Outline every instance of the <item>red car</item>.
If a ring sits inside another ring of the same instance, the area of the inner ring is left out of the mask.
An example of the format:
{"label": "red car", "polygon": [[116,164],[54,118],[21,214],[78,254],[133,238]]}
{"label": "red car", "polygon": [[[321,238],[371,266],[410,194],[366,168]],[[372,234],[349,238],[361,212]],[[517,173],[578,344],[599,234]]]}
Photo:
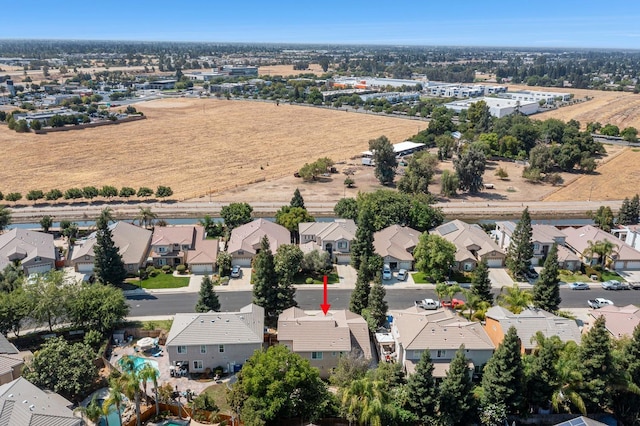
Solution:
{"label": "red car", "polygon": [[441,301],[442,306],[454,309],[465,304],[465,301],[458,299],[453,298],[451,301]]}

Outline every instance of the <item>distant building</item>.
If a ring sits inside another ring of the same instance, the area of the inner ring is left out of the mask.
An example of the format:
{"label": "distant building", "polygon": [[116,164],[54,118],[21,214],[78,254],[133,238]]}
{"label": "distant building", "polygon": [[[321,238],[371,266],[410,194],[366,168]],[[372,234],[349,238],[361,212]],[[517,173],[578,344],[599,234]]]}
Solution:
{"label": "distant building", "polygon": [[[426,145],[423,143],[418,143],[410,141],[405,141],[393,145],[393,149],[397,159],[398,158],[426,149]],[[374,165],[373,154],[375,154],[371,151],[365,151],[361,153],[362,155],[362,165]]]}
{"label": "distant building", "polygon": [[65,108],[60,108],[58,109],[47,110],[41,111],[36,111],[32,112],[15,114],[13,119],[18,120],[23,119],[30,123],[33,121],[39,121],[44,124],[47,124],[50,119],[56,115],[63,116],[75,115],[79,113],[72,110]]}
{"label": "distant building", "polygon": [[508,98],[516,101],[525,102],[537,102],[544,101],[548,104],[553,104],[556,100],[565,101],[570,101],[573,95],[571,93],[549,92],[522,90],[523,91],[510,92],[499,95],[502,98]]}
{"label": "distant building", "polygon": [[168,79],[166,80],[160,80],[152,81],[147,83],[144,88],[146,89],[157,90],[170,90],[175,88],[175,84],[177,83],[177,80],[173,79]]}
{"label": "distant building", "polygon": [[183,75],[193,81],[210,81],[219,78],[224,78],[244,76],[258,76],[258,68],[254,66],[234,66],[226,65],[207,72],[202,72],[196,71],[188,73],[184,73]]}
{"label": "distant building", "polygon": [[481,100],[485,102],[489,108],[491,115],[500,118],[512,114],[517,111],[525,115],[530,115],[538,112],[539,104],[535,101],[522,101],[503,98],[481,97],[483,98],[478,98],[456,101],[445,104],[445,107],[458,113],[462,111],[466,111],[473,104]]}

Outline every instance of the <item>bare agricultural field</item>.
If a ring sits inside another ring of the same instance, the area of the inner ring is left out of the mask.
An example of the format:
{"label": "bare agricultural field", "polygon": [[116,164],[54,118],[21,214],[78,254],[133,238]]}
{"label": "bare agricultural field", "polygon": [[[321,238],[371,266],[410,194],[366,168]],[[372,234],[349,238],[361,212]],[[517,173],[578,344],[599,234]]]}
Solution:
{"label": "bare agricultural field", "polygon": [[579,121],[584,128],[588,122],[599,122],[604,125],[608,123],[616,125],[621,129],[632,126],[640,129],[640,95],[627,92],[606,91],[566,88],[552,88],[517,85],[509,85],[509,91],[528,90],[571,93],[575,94],[575,98],[580,99],[589,96],[591,100],[534,115],[530,118],[542,120],[549,118],[557,118],[566,122],[572,119]]}
{"label": "bare agricultural field", "polygon": [[55,133],[45,135],[19,134],[0,126],[0,143],[3,148],[0,175],[3,193],[18,191],[24,195],[29,190],[107,185],[136,187],[166,185],[172,187],[176,199],[195,198],[211,191],[215,193],[253,182],[292,175],[303,164],[326,156],[338,161],[348,159],[367,149],[369,140],[385,135],[395,144],[427,127],[426,122],[301,106],[247,101],[173,99],[140,103],[135,106],[146,114],[147,120],[97,128]]}
{"label": "bare agricultural field", "polygon": [[292,65],[279,65],[263,66],[259,67],[258,72],[259,75],[270,75],[291,76],[295,75],[312,73],[318,76],[324,74],[323,70],[319,64],[309,64],[309,69],[305,70],[294,70]]}

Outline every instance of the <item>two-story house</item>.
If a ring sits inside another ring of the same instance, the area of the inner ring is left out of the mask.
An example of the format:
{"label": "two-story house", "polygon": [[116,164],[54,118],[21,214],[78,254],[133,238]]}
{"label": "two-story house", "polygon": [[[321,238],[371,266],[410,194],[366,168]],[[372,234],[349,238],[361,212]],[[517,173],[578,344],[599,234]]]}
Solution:
{"label": "two-story house", "polygon": [[291,244],[291,234],[286,228],[273,222],[261,218],[235,228],[231,233],[227,248],[227,252],[231,255],[233,265],[245,267],[251,266],[252,260],[259,251],[263,237],[267,236],[270,246],[271,251],[275,253],[281,244]]}
{"label": "two-story house", "polygon": [[[640,252],[625,242],[602,230],[591,225],[587,225],[577,228],[570,227],[562,230],[567,235],[566,242],[567,246],[573,250],[579,256],[584,263],[593,265],[603,263],[616,270],[640,270]],[[612,253],[602,262],[598,255],[588,251],[590,245],[600,241],[607,241],[611,243],[613,247]]]}
{"label": "two-story house", "polygon": [[410,271],[414,266],[414,260],[413,252],[419,241],[421,232],[411,228],[398,225],[392,225],[375,233],[373,242],[375,253],[379,255],[383,258],[384,263],[389,265],[392,270],[403,269]]}
{"label": "two-story house", "polygon": [[332,222],[305,222],[299,224],[300,244],[301,249],[306,253],[315,250],[324,250],[328,252],[335,263],[342,264],[350,264],[350,255],[351,243],[355,236],[357,227],[354,221],[350,219],[337,219]]}
{"label": "two-story house", "polygon": [[19,262],[26,276],[36,273],[45,273],[51,270],[55,269],[55,264],[58,257],[58,252],[54,245],[53,235],[40,232],[17,228],[13,228],[0,235],[0,270],[2,270],[11,263]]}
{"label": "two-story house", "polygon": [[0,385],[11,382],[21,376],[22,369],[24,365],[23,357],[15,346],[7,340],[4,335],[0,334]]}
{"label": "two-story house", "polygon": [[456,245],[455,261],[452,268],[463,271],[470,271],[474,270],[479,262],[485,261],[489,267],[503,267],[506,259],[506,254],[484,230],[478,224],[469,224],[459,220],[454,220],[437,227],[430,231],[430,233],[437,235]]}
{"label": "two-story house", "polygon": [[211,274],[215,270],[218,251],[218,239],[206,239],[204,227],[197,225],[183,226],[155,227],[151,242],[150,257],[155,267],[160,267],[164,265],[176,266],[180,264],[187,264],[192,273],[199,274]]}

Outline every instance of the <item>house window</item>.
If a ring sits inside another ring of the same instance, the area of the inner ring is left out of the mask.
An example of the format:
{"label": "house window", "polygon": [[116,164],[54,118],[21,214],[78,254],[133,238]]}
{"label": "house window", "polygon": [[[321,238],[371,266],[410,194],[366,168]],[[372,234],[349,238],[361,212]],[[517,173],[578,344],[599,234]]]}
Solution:
{"label": "house window", "polygon": [[332,354],[333,357],[336,357],[337,356],[337,352],[333,351]]}
{"label": "house window", "polygon": [[41,257],[37,256],[36,256],[34,260],[36,262],[37,262],[41,261]]}
{"label": "house window", "polygon": [[200,348],[200,353],[202,354],[206,354],[207,350],[206,345],[201,345]]}
{"label": "house window", "polygon": [[218,347],[219,353],[223,353],[225,352],[225,348],[224,345],[219,345],[219,349]]}
{"label": "house window", "polygon": [[238,250],[237,253],[239,255],[243,255],[244,253],[244,251],[242,250]]}
{"label": "house window", "polygon": [[187,352],[187,347],[185,346],[178,346],[177,349],[177,353],[180,354],[186,354]]}
{"label": "house window", "polygon": [[158,261],[158,265],[162,266],[166,264],[166,259],[159,259]]}
{"label": "house window", "polygon": [[182,245],[182,250],[184,251],[189,250],[190,246],[188,245]]}
{"label": "house window", "polygon": [[539,244],[534,243],[533,246],[534,252],[538,252],[539,250]]}
{"label": "house window", "polygon": [[464,270],[467,271],[471,271],[473,268],[473,264],[471,263],[464,263]]}
{"label": "house window", "polygon": [[160,247],[158,247],[157,252],[160,253],[165,253],[166,251],[166,247],[162,246]]}
{"label": "house window", "polygon": [[446,350],[438,350],[437,353],[437,358],[442,358],[446,357]]}
{"label": "house window", "polygon": [[194,360],[193,362],[193,366],[194,370],[202,370],[203,368],[203,361],[199,360]]}
{"label": "house window", "polygon": [[90,256],[89,255],[85,255],[84,258],[86,260],[90,260]]}
{"label": "house window", "polygon": [[311,357],[312,360],[322,360],[323,358],[323,352],[312,352]]}
{"label": "house window", "polygon": [[130,264],[128,265],[127,266],[128,270],[133,271],[134,269],[134,265]]}
{"label": "house window", "polygon": [[337,243],[338,250],[339,249],[347,249],[348,245],[347,242],[341,241]]}

